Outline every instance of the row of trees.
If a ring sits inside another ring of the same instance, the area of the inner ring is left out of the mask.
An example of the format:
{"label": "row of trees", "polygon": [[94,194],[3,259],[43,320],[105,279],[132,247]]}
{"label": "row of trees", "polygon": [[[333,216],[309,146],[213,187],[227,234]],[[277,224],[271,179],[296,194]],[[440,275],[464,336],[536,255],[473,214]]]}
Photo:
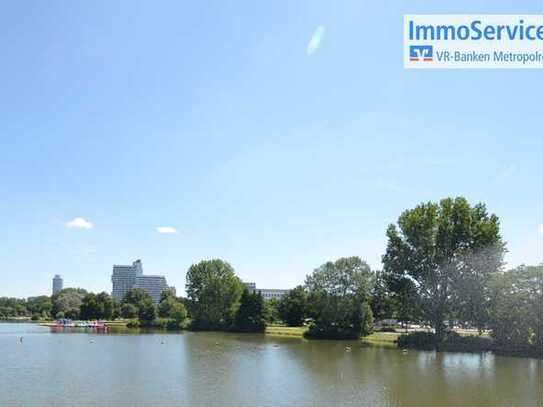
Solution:
{"label": "row of trees", "polygon": [[144,290],[136,288],[128,291],[121,303],[120,308],[120,314],[123,318],[130,319],[138,319],[137,325],[143,327],[157,327],[173,329],[178,329],[183,327],[187,317],[187,312],[182,298],[177,298],[170,290],[166,290],[162,293],[160,301],[158,305],[156,305],[149,294]]}
{"label": "row of trees", "polygon": [[508,271],[504,271],[505,244],[501,237],[498,217],[488,213],[483,203],[472,206],[463,198],[448,198],[436,203],[425,203],[402,213],[396,224],[390,225],[387,231],[388,241],[382,271],[372,272],[364,262],[356,257],[346,258],[324,264],[307,277],[304,285],[294,289],[277,304],[277,316],[285,323],[294,326],[310,320],[309,335],[320,337],[343,338],[364,335],[370,331],[372,316],[378,320],[393,319],[430,326],[434,333],[430,335],[434,346],[438,347],[452,337],[451,328],[458,325],[478,329],[480,333],[489,330],[494,340],[491,348],[498,350],[543,353],[543,266],[521,267]]}
{"label": "row of trees", "polygon": [[0,319],[22,317],[32,317],[36,319],[45,318],[49,318],[53,307],[51,297],[47,296],[36,296],[23,299],[4,297],[0,297]]}
{"label": "row of trees", "polygon": [[30,297],[26,299],[9,298],[5,297],[0,298],[0,318],[30,317],[33,319],[47,319],[57,317],[66,317],[75,319],[79,318],[83,299],[87,295],[87,291],[79,288],[67,288],[52,296],[42,296]]}
{"label": "row of trees", "polygon": [[193,328],[203,330],[232,330],[246,332],[262,332],[268,323],[278,317],[290,325],[302,325],[307,317],[312,319],[308,334],[315,337],[332,338],[355,338],[370,332],[373,320],[370,305],[370,292],[372,273],[369,266],[357,256],[326,263],[314,271],[307,279],[304,287],[297,287],[280,301],[265,303],[259,292],[249,293],[228,263],[218,259],[203,261],[190,267],[188,272],[186,289]]}

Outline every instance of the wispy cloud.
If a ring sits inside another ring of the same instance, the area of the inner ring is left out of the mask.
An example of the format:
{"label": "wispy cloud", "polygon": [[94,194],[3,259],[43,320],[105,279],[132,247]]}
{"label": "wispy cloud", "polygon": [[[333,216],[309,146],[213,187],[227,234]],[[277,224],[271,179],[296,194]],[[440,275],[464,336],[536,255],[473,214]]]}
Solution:
{"label": "wispy cloud", "polygon": [[87,220],[81,217],[77,217],[66,223],[66,227],[70,229],[92,229],[94,226],[94,224]]}
{"label": "wispy cloud", "polygon": [[176,234],[177,232],[176,228],[171,226],[159,226],[161,227],[157,227],[156,230],[158,233],[165,234]]}
{"label": "wispy cloud", "polygon": [[514,176],[517,171],[517,168],[515,164],[510,164],[505,167],[502,170],[497,176],[494,181],[495,185],[500,185],[509,180]]}
{"label": "wispy cloud", "polygon": [[317,27],[314,31],[308,44],[306,49],[306,53],[309,57],[310,56],[316,52],[319,48],[324,38],[325,34],[325,27],[321,25]]}
{"label": "wispy cloud", "polygon": [[543,224],[539,224],[537,228],[539,233],[542,235],[543,235]]}

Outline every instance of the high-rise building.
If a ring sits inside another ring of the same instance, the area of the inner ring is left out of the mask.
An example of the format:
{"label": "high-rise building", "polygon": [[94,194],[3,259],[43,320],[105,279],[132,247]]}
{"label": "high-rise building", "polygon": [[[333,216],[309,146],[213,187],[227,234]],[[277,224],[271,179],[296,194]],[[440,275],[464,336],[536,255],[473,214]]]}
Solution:
{"label": "high-rise building", "polygon": [[111,279],[112,283],[112,295],[116,300],[121,301],[129,290],[135,287],[137,277],[142,275],[143,273],[141,260],[138,259],[131,264],[133,265],[114,265]]}
{"label": "high-rise building", "polygon": [[142,275],[136,277],[136,280],[134,288],[139,288],[144,290],[149,293],[155,303],[159,303],[161,296],[162,291],[169,289],[165,276],[151,275]]}
{"label": "high-rise building", "polygon": [[111,278],[112,282],[112,295],[116,300],[121,301],[129,290],[135,288],[139,288],[144,290],[150,294],[155,303],[159,303],[162,291],[169,289],[165,276],[149,275],[143,275],[143,272],[141,260],[137,260],[130,265],[113,265],[113,273]]}
{"label": "high-rise building", "polygon": [[52,294],[54,295],[61,291],[63,288],[63,280],[61,276],[57,274],[54,277],[52,280]]}

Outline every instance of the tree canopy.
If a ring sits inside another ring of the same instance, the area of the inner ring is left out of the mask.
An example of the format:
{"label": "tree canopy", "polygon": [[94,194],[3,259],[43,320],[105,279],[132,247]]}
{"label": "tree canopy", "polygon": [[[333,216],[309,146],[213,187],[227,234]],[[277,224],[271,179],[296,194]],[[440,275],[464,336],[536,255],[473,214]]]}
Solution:
{"label": "tree canopy", "polygon": [[186,290],[190,305],[190,312],[192,317],[193,327],[197,329],[227,329],[232,325],[237,309],[243,288],[242,283],[236,275],[231,265],[219,259],[205,260],[191,266],[187,272],[186,281]]}
{"label": "tree canopy", "polygon": [[492,297],[490,311],[490,327],[499,347],[506,349],[518,351],[534,350],[543,354],[543,265],[537,266],[521,266],[515,269],[496,275],[491,283]]}
{"label": "tree canopy", "polygon": [[80,309],[80,318],[86,320],[94,320],[99,319],[108,320],[113,318],[114,304],[113,300],[109,294],[103,292],[97,295],[93,293],[89,293],[83,297]]}
{"label": "tree canopy", "polygon": [[248,289],[246,287],[241,296],[239,308],[236,313],[234,324],[234,329],[241,332],[264,332],[266,325],[266,321],[267,317],[266,313],[267,309],[264,304],[263,296],[258,292],[249,293]]}
{"label": "tree canopy", "polygon": [[327,262],[315,270],[312,274],[307,277],[305,286],[309,293],[309,314],[314,320],[308,331],[310,336],[322,338],[357,338],[362,335],[366,335],[372,330],[373,318],[369,304],[372,275],[369,265],[358,257],[341,258],[334,262]]}
{"label": "tree canopy", "polygon": [[307,301],[307,293],[303,286],[298,286],[291,290],[279,301],[278,308],[279,316],[283,322],[290,326],[302,326],[307,315],[307,310],[308,306]]}
{"label": "tree canopy", "polygon": [[463,317],[477,324],[483,324],[487,317],[489,294],[487,290],[489,277],[501,269],[505,247],[499,232],[499,219],[494,215],[489,215],[483,203],[471,207],[465,198],[446,198],[437,203],[425,203],[402,213],[396,225],[390,225],[387,231],[388,242],[386,252],[383,257],[384,271],[390,275],[396,287],[411,287],[414,300],[418,303],[425,319],[429,321],[435,329],[437,342],[444,336],[444,320],[464,313]]}
{"label": "tree canopy", "polygon": [[79,288],[67,288],[62,290],[58,293],[52,297],[53,306],[52,311],[53,315],[57,316],[58,313],[62,313],[66,318],[77,319],[79,318],[80,310],[81,305],[84,297],[87,293],[87,291],[83,289]]}

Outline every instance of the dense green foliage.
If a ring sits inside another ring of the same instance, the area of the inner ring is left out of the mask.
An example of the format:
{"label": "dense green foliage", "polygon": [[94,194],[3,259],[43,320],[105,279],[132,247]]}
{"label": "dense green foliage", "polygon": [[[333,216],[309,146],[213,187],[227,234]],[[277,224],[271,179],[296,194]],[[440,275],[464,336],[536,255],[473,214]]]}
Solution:
{"label": "dense green foliage", "polygon": [[504,246],[499,231],[499,222],[497,216],[488,214],[483,204],[472,206],[463,198],[448,198],[436,203],[425,203],[403,213],[398,220],[398,226],[390,225],[387,231],[388,243],[385,255],[383,257],[384,270],[390,277],[392,290],[404,289],[396,293],[417,303],[412,307],[420,309],[423,319],[428,321],[435,330],[437,343],[443,339],[445,332],[445,320],[458,318],[482,328],[488,320],[489,298],[488,283],[492,275],[501,269],[503,260]]}
{"label": "dense green foliage", "polygon": [[[441,351],[468,352],[483,352],[495,350],[495,345],[491,338],[483,336],[461,336],[457,333],[453,332],[446,332],[439,346]],[[435,334],[430,332],[414,332],[407,335],[401,335],[398,339],[398,346],[402,348],[408,348],[425,349],[430,350],[435,348]]]}
{"label": "dense green foliage", "polygon": [[298,286],[290,291],[279,301],[278,308],[279,316],[283,322],[289,326],[302,326],[307,315],[308,310],[307,297],[307,293],[303,286]]}
{"label": "dense green foliage", "polygon": [[369,305],[372,273],[368,264],[357,257],[341,258],[334,262],[328,262],[322,265],[306,278],[306,288],[309,294],[309,308],[308,312],[313,321],[307,334],[312,337],[337,339],[344,338],[356,338],[371,333],[373,322],[373,316]]}
{"label": "dense green foliage", "polygon": [[530,267],[522,266],[508,272],[495,276],[491,286],[492,296],[490,311],[491,315],[489,325],[498,348],[515,352],[534,352],[543,355],[543,265]]}
{"label": "dense green foliage", "polygon": [[267,322],[270,324],[276,324],[282,321],[279,312],[279,308],[280,300],[276,298],[272,298],[264,302],[266,308]]}
{"label": "dense green foliage", "polygon": [[160,302],[158,306],[158,311],[159,317],[166,320],[166,329],[180,329],[185,327],[185,322],[187,318],[187,311],[184,304],[183,299],[175,297],[171,291],[166,290],[162,293]]}
{"label": "dense green foliage", "polygon": [[87,291],[80,288],[67,288],[62,290],[51,298],[52,304],[52,315],[57,318],[62,317],[74,319],[79,319],[80,315],[80,308]]}
{"label": "dense green foliage", "polygon": [[104,292],[97,295],[93,293],[88,293],[83,298],[80,310],[80,318],[84,320],[111,320],[113,317],[115,309],[114,301],[110,295]]}
{"label": "dense green foliage", "polygon": [[187,272],[186,281],[186,291],[190,304],[190,311],[192,318],[192,324],[194,329],[211,330],[215,329],[222,330],[229,329],[233,324],[243,289],[243,285],[229,264],[219,259],[205,260],[191,266]]}
{"label": "dense green foliage", "polygon": [[132,304],[128,303],[121,304],[121,308],[120,313],[122,318],[128,319],[132,319],[137,318],[138,314],[138,307]]}
{"label": "dense green foliage", "polygon": [[133,327],[148,327],[166,329],[177,329],[184,328],[184,324],[187,317],[187,312],[182,299],[176,298],[170,290],[166,290],[161,294],[161,298],[158,306],[154,303],[151,297],[146,291],[139,289],[133,289],[128,291],[123,300],[120,312],[123,318],[132,319],[128,326]]}
{"label": "dense green foliage", "polygon": [[245,287],[240,300],[240,304],[235,317],[233,328],[235,331],[244,332],[264,332],[266,327],[267,315],[266,316],[267,309],[264,304],[264,301],[261,294],[257,292],[253,293],[249,293],[248,289]]}
{"label": "dense green foliage", "polygon": [[162,292],[160,302],[158,306],[158,313],[159,317],[164,318],[168,318],[172,312],[172,310],[178,302],[176,298],[170,290],[166,290]]}
{"label": "dense green foliage", "polygon": [[142,326],[148,326],[152,325],[152,323],[157,317],[157,309],[150,295],[148,298],[144,298],[140,303],[138,307],[138,318]]}
{"label": "dense green foliage", "polygon": [[149,299],[153,300],[148,292],[142,289],[138,288],[133,288],[128,291],[125,295],[120,304],[131,304],[138,308],[140,307],[144,300]]}
{"label": "dense green foliage", "polygon": [[373,317],[377,320],[392,319],[396,314],[396,309],[394,299],[389,291],[387,282],[384,277],[384,273],[377,271],[375,275],[373,286],[371,290],[371,303],[370,301]]}
{"label": "dense green foliage", "polygon": [[36,297],[30,297],[26,299],[22,299],[3,297],[0,298],[0,319],[6,318],[27,317],[32,317],[33,319],[50,318],[52,309],[51,297],[45,296],[38,296]]}

